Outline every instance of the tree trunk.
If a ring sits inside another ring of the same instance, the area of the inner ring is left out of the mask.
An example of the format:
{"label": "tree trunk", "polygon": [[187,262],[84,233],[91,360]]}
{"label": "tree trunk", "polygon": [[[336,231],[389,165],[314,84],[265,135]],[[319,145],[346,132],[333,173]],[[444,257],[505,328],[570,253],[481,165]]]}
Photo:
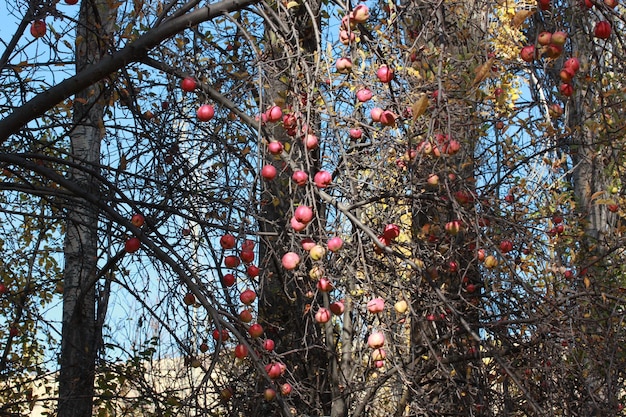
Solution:
{"label": "tree trunk", "polygon": [[[68,205],[64,253],[65,257],[61,355],[60,364],[58,417],[87,417],[92,415],[96,356],[96,304],[95,279],[97,275],[98,229],[98,208],[79,198]],[[70,171],[70,178],[88,194],[99,195],[99,185],[86,170],[97,170],[100,158],[100,142],[104,132],[103,121],[104,102],[103,98],[104,84],[100,82],[76,95],[73,106],[75,127],[70,134],[72,162],[78,165]],[[82,1],[77,31],[76,52],[76,69],[77,73],[87,66],[96,62],[108,51],[108,41],[116,15],[114,8],[104,0]]]}

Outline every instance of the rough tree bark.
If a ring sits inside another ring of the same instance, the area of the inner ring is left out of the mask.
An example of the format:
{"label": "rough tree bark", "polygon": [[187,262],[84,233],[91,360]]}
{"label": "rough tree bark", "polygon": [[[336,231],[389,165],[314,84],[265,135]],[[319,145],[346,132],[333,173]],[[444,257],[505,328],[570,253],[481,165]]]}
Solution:
{"label": "rough tree bark", "polygon": [[[87,201],[78,199],[67,206],[66,233],[64,251],[65,259],[61,355],[60,364],[58,417],[87,417],[92,415],[96,358],[96,306],[95,279],[97,275],[98,229],[98,208]],[[94,195],[99,195],[99,186],[87,170],[96,170],[100,160],[100,142],[104,133],[103,119],[105,86],[103,82],[98,82],[77,94],[74,100],[73,115],[75,126],[70,133],[71,159],[78,165],[70,171],[71,180],[80,185],[85,192]],[[116,9],[106,0],[81,1],[76,41],[76,72],[80,73],[84,68],[99,61],[109,50],[109,42],[116,16]]]}

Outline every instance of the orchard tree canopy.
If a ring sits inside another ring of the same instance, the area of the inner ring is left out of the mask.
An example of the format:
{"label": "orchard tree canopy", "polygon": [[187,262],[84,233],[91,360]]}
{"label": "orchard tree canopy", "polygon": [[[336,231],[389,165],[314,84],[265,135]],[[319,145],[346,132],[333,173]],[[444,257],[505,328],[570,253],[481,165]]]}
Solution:
{"label": "orchard tree canopy", "polygon": [[222,0],[216,1],[17,0],[6,5],[0,56],[0,266],[0,416],[305,416],[618,416],[626,400],[626,260],[624,249],[626,205],[625,6],[617,0],[440,0],[395,0],[363,2]]}

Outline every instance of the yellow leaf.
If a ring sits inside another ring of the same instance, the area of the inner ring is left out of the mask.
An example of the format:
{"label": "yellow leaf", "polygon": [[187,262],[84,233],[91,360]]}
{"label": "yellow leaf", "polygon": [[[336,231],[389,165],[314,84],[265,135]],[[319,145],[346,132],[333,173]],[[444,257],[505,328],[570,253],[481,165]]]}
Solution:
{"label": "yellow leaf", "polygon": [[585,276],[583,280],[584,284],[587,289],[590,287],[591,283],[590,279],[586,276]]}
{"label": "yellow leaf", "polygon": [[512,20],[512,24],[515,28],[519,28],[524,22],[528,17],[532,16],[535,12],[535,10],[519,10],[515,15]]}
{"label": "yellow leaf", "polygon": [[594,201],[595,200],[605,193],[605,191],[598,191],[591,196],[590,201]]}
{"label": "yellow leaf", "polygon": [[491,71],[495,58],[491,58],[486,62],[475,69],[476,74],[472,84],[475,86],[479,84],[487,78]]}
{"label": "yellow leaf", "polygon": [[429,105],[429,102],[427,94],[423,93],[419,98],[413,105],[411,109],[412,111],[413,119],[414,121],[425,112]]}
{"label": "yellow leaf", "polygon": [[288,9],[295,7],[298,7],[299,5],[299,3],[295,1],[290,1],[289,3],[288,1],[286,8],[287,6],[287,10]]}

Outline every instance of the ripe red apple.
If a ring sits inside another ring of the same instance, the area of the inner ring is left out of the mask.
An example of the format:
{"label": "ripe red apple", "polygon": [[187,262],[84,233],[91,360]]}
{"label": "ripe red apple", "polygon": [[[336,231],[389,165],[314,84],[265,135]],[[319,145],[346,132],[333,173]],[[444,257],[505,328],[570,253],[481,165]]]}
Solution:
{"label": "ripe red apple", "polygon": [[266,113],[267,119],[270,122],[276,122],[281,121],[283,116],[281,107],[274,105],[268,109]]}
{"label": "ripe red apple", "polygon": [[383,346],[385,341],[385,338],[383,333],[379,331],[374,331],[376,332],[373,332],[369,335],[367,343],[370,348],[375,349],[379,348]]}
{"label": "ripe red apple", "polygon": [[284,147],[282,143],[278,141],[271,141],[268,145],[268,151],[273,155],[280,155],[284,149]]}
{"label": "ripe red apple", "polygon": [[560,78],[563,83],[571,83],[575,75],[575,73],[569,68],[565,67],[560,71],[559,76]]}
{"label": "ripe red apple", "polygon": [[292,175],[292,179],[296,184],[300,186],[304,186],[307,184],[308,180],[308,175],[306,172],[298,170],[299,171],[295,171]]}
{"label": "ripe red apple", "polygon": [[275,347],[275,342],[271,339],[265,339],[263,342],[263,348],[267,351],[273,351]]}
{"label": "ripe red apple", "polygon": [[560,93],[564,96],[569,97],[573,94],[574,90],[573,85],[568,83],[564,83],[560,85],[559,88]]}
{"label": "ripe red apple", "polygon": [[340,315],[344,312],[345,308],[344,303],[340,301],[332,302],[329,306],[330,311],[334,314],[336,315]]}
{"label": "ripe red apple", "polygon": [[185,77],[181,82],[181,86],[182,90],[188,92],[192,92],[196,89],[197,85],[196,80],[192,77]]}
{"label": "ripe red apple", "polygon": [[370,115],[373,122],[379,122],[381,121],[381,117],[383,113],[383,109],[378,107],[376,107],[372,109],[371,108]]}
{"label": "ripe red apple", "polygon": [[507,253],[513,250],[513,243],[509,240],[505,240],[507,239],[500,241],[500,249],[502,253]]}
{"label": "ripe red apple", "polygon": [[306,134],[302,139],[304,146],[309,150],[313,150],[317,148],[319,144],[319,140],[317,136],[312,134]]}
{"label": "ripe red apple", "polygon": [[133,253],[139,250],[141,244],[140,240],[136,237],[132,237],[125,241],[125,243],[124,248],[127,253]]}
{"label": "ripe red apple", "polygon": [[291,113],[283,116],[283,121],[282,119],[283,124],[283,128],[287,130],[295,129],[297,126],[297,118],[295,114]]}
{"label": "ripe red apple", "polygon": [[217,329],[214,329],[212,333],[213,338],[217,341],[217,340],[226,341],[229,339],[229,334],[227,329],[222,329],[221,331]]}
{"label": "ripe red apple", "polygon": [[329,186],[332,182],[332,176],[329,172],[322,170],[318,172],[317,172],[314,177],[314,181],[317,187],[320,188],[325,188]]}
{"label": "ripe red apple", "polygon": [[8,289],[4,283],[0,283],[0,295],[6,294],[8,291]]}
{"label": "ripe red apple", "polygon": [[239,318],[242,322],[247,323],[251,322],[253,317],[252,314],[252,312],[248,309],[242,309],[239,314]]}
{"label": "ripe red apple", "polygon": [[261,171],[261,175],[265,180],[270,181],[274,180],[277,176],[277,172],[276,168],[272,165],[271,164],[267,164],[262,167]]}
{"label": "ripe red apple", "polygon": [[609,211],[614,213],[619,211],[619,205],[617,204],[609,204],[608,203],[607,208]]}
{"label": "ripe red apple", "polygon": [[294,213],[294,217],[300,222],[305,224],[310,222],[313,218],[313,210],[308,206],[304,205],[300,205],[295,209]]}
{"label": "ripe red apple", "polygon": [[15,325],[11,325],[9,329],[9,335],[11,338],[16,337],[19,335],[19,330]]}
{"label": "ripe red apple", "polygon": [[244,264],[249,264],[254,261],[255,255],[253,251],[251,250],[242,250],[239,256],[242,262],[246,263]]}
{"label": "ripe red apple", "polygon": [[33,22],[32,23],[30,27],[30,32],[33,37],[38,38],[45,36],[46,32],[46,25],[44,21],[42,20],[37,20]]}
{"label": "ripe red apple", "polygon": [[140,227],[144,224],[145,220],[144,216],[140,214],[134,214],[131,218],[131,223],[136,227]]}
{"label": "ripe red apple", "polygon": [[343,240],[339,237],[333,237],[327,241],[327,245],[328,249],[332,252],[335,252],[341,249],[343,245]]}
{"label": "ripe red apple", "polygon": [[65,3],[69,5],[74,5],[78,3],[78,0],[65,0]]}
{"label": "ripe red apple", "polygon": [[396,238],[400,235],[400,229],[398,225],[391,223],[387,224],[386,224],[383,232],[383,236],[388,240],[392,240]]}
{"label": "ripe red apple", "polygon": [[292,270],[294,269],[299,265],[300,261],[300,257],[297,253],[293,252],[288,252],[283,255],[281,262],[283,267],[288,270]]}
{"label": "ripe red apple", "polygon": [[340,42],[344,45],[348,45],[352,42],[356,42],[356,36],[355,32],[343,29],[341,30],[340,31],[339,36]]}
{"label": "ripe red apple", "polygon": [[387,65],[383,64],[378,69],[376,74],[378,79],[383,83],[389,83],[394,77],[394,71],[390,68]]}
{"label": "ripe red apple", "polygon": [[296,232],[303,231],[307,226],[307,224],[299,221],[294,217],[296,216],[292,216],[290,220],[290,225],[294,231],[298,231]]}
{"label": "ripe red apple", "polygon": [[238,256],[233,255],[229,255],[224,258],[224,263],[226,267],[231,268],[235,268],[240,265],[240,260]]}
{"label": "ripe red apple", "polygon": [[600,39],[607,39],[610,37],[612,28],[610,22],[606,21],[600,21],[596,23],[594,30],[594,36]]}
{"label": "ripe red apple", "polygon": [[527,45],[522,48],[520,52],[520,56],[522,60],[529,63],[534,61],[536,53],[535,54],[535,49],[534,45]]}
{"label": "ripe red apple", "polygon": [[361,102],[366,102],[370,100],[373,96],[373,95],[372,91],[366,88],[362,88],[357,91],[356,96],[358,101]]}
{"label": "ripe red apple", "polygon": [[241,359],[242,359],[248,356],[249,351],[247,347],[248,346],[246,346],[242,344],[237,344],[234,350],[234,354],[236,358]]}
{"label": "ripe red apple", "polygon": [[362,130],[357,128],[353,128],[349,130],[349,135],[351,139],[360,139],[362,136]]}
{"label": "ripe red apple", "polygon": [[352,67],[352,62],[350,58],[346,57],[340,57],[336,62],[335,66],[338,72],[341,73],[347,73],[351,71]]}
{"label": "ripe red apple", "polygon": [[249,277],[252,278],[258,277],[260,273],[260,269],[256,266],[251,264],[252,265],[248,265],[246,272]]}
{"label": "ripe red apple", "polygon": [[229,273],[224,275],[223,274],[222,281],[223,285],[227,287],[230,287],[234,285],[236,280],[234,275]]}
{"label": "ripe red apple", "polygon": [[381,115],[380,118],[380,123],[384,126],[395,126],[396,122],[396,116],[393,112],[388,110],[384,110]]}
{"label": "ripe red apple", "polygon": [[332,290],[333,289],[333,285],[331,281],[326,277],[321,277],[318,281],[316,285],[318,289],[322,292],[328,292]]}
{"label": "ripe red apple", "polygon": [[265,370],[268,376],[272,379],[276,379],[283,375],[284,371],[285,368],[280,364],[275,362],[271,362],[265,366]]}
{"label": "ripe red apple", "polygon": [[234,236],[230,234],[224,234],[220,239],[220,244],[223,249],[231,249],[235,247],[236,240]]}
{"label": "ripe red apple", "polygon": [[263,335],[264,331],[262,326],[258,323],[254,323],[249,327],[248,332],[249,333],[251,337],[256,338],[260,337]]}
{"label": "ripe red apple", "polygon": [[200,121],[206,122],[212,119],[214,115],[214,109],[212,105],[204,104],[199,107],[197,111],[197,116]]}
{"label": "ripe red apple", "polygon": [[331,317],[331,313],[328,309],[324,307],[320,307],[317,311],[315,315],[315,320],[319,323],[325,323],[329,321]]}
{"label": "ripe red apple", "polygon": [[306,251],[310,251],[316,244],[315,241],[311,238],[305,238],[301,240],[301,244],[302,248]]}
{"label": "ripe red apple", "polygon": [[188,306],[195,304],[196,300],[195,296],[193,293],[189,292],[187,293],[186,293],[183,299],[184,304]]}
{"label": "ripe red apple", "polygon": [[537,38],[537,42],[539,45],[546,46],[550,44],[551,43],[552,33],[545,31],[540,33],[539,34]]}
{"label": "ripe red apple", "polygon": [[572,57],[565,61],[563,67],[571,70],[574,74],[578,71],[580,67],[580,63],[579,59],[575,57]]}
{"label": "ripe red apple", "polygon": [[292,391],[292,386],[288,383],[283,383],[280,387],[280,389],[281,395],[286,396],[290,395]]}
{"label": "ripe red apple", "polygon": [[540,9],[545,11],[550,9],[551,7],[551,0],[538,0],[538,6]]}
{"label": "ripe red apple", "polygon": [[360,4],[359,4],[354,8],[350,14],[350,20],[355,22],[356,23],[361,24],[366,22],[370,16],[368,6],[362,3]]}
{"label": "ripe red apple", "polygon": [[616,0],[604,0],[604,4],[610,8],[614,8],[617,7],[618,3],[618,1]]}
{"label": "ripe red apple", "polygon": [[371,300],[367,303],[367,308],[369,312],[373,314],[380,313],[384,310],[385,303],[384,299],[378,297]]}
{"label": "ripe red apple", "polygon": [[246,289],[241,293],[239,298],[244,305],[249,305],[253,303],[256,298],[256,293],[254,290],[250,289]]}
{"label": "ripe red apple", "polygon": [[204,353],[208,351],[209,350],[209,346],[204,342],[202,342],[199,347],[200,352]]}

